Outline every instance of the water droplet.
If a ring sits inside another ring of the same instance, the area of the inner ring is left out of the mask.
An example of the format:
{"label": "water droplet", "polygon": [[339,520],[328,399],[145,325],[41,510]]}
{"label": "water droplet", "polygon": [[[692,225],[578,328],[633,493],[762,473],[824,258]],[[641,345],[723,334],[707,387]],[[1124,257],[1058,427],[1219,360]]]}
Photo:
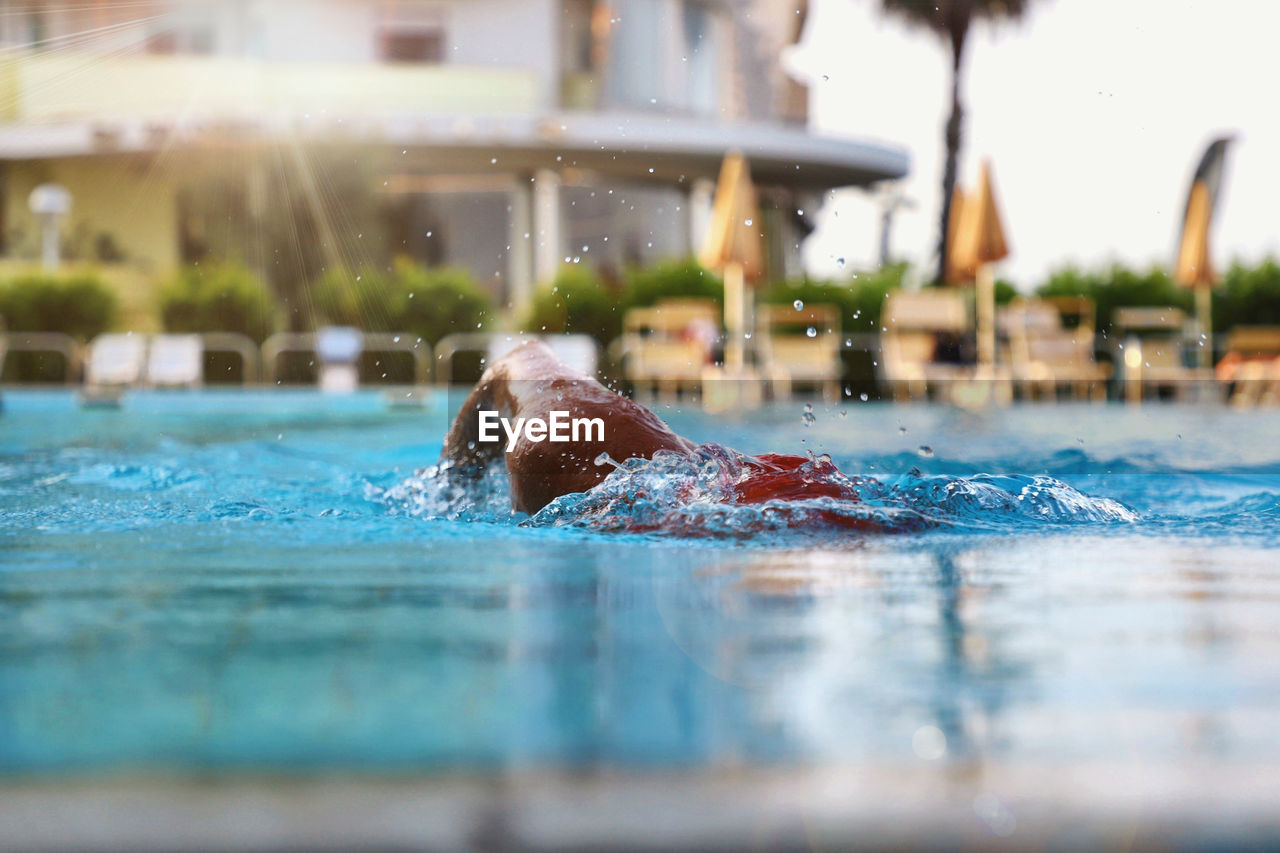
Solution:
{"label": "water droplet", "polygon": [[944,757],[947,751],[947,741],[944,733],[934,725],[925,725],[916,730],[912,738],[912,746],[915,753],[919,758],[929,761],[935,761]]}
{"label": "water droplet", "polygon": [[817,334],[816,328],[812,327],[808,327],[806,331],[807,337],[812,338],[816,338]]}
{"label": "water droplet", "polygon": [[747,219],[745,220],[744,221],[744,225],[749,227],[753,225],[753,220],[751,219]]}
{"label": "water droplet", "polygon": [[869,399],[869,395],[865,392],[863,392],[859,395],[862,402],[867,402]]}
{"label": "water droplet", "polygon": [[802,300],[797,299],[793,303],[794,309],[798,311],[804,309],[804,304]]}
{"label": "water droplet", "polygon": [[805,403],[802,415],[802,422],[807,428],[817,421],[813,411],[813,407],[811,403]]}
{"label": "water droplet", "polygon": [[836,260],[838,267],[842,269],[845,265],[845,258],[839,256]]}
{"label": "water droplet", "polygon": [[920,445],[917,451],[918,455],[925,458],[931,458],[935,455],[933,449],[927,445]]}

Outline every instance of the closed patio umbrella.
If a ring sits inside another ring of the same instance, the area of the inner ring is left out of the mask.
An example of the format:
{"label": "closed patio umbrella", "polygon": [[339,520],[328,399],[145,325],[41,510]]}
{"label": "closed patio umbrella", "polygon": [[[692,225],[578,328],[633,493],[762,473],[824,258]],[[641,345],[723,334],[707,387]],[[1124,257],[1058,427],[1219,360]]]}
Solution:
{"label": "closed patio umbrella", "polygon": [[956,229],[951,255],[955,269],[976,282],[978,364],[985,368],[995,363],[995,312],[993,263],[1009,255],[1009,249],[995,197],[991,176],[990,163],[983,161],[976,190],[965,199]]}
{"label": "closed patio umbrella", "polygon": [[744,342],[749,308],[747,282],[754,282],[763,272],[763,244],[758,203],[747,162],[739,152],[729,152],[723,161],[714,198],[712,216],[706,237],[698,259],[704,266],[722,273],[725,288],[724,314],[727,337],[725,352],[725,366],[729,372],[741,372],[745,364]]}
{"label": "closed patio umbrella", "polygon": [[957,231],[966,208],[966,194],[958,183],[953,190],[948,223],[947,246],[948,261],[946,267],[946,284],[968,284],[972,279],[971,271],[961,268],[958,264],[955,248]]}
{"label": "closed patio umbrella", "polygon": [[1194,174],[1185,209],[1174,272],[1175,279],[1180,285],[1195,289],[1197,317],[1204,339],[1204,347],[1200,358],[1201,366],[1211,366],[1213,347],[1211,317],[1211,292],[1218,282],[1211,260],[1209,233],[1221,186],[1227,145],[1231,142],[1230,136],[1213,141],[1203,156]]}

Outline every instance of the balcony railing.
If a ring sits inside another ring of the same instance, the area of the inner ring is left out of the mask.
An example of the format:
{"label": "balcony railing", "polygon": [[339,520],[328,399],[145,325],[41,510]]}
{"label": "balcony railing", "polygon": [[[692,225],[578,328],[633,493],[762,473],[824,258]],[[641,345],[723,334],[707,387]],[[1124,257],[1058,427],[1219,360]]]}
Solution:
{"label": "balcony railing", "polygon": [[184,56],[101,57],[93,55],[32,55],[0,58],[0,122],[36,122],[97,119],[257,118],[261,117],[379,115],[529,114],[539,108],[538,77],[534,70],[441,65],[435,66],[271,62],[236,58]]}

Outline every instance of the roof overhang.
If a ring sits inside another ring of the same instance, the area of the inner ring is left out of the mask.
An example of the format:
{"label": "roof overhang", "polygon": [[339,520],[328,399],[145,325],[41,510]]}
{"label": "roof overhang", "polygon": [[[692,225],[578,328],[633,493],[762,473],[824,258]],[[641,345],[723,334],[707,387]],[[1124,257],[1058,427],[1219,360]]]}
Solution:
{"label": "roof overhang", "polygon": [[717,122],[691,117],[604,112],[522,116],[464,117],[449,116],[245,117],[195,121],[130,119],[0,125],[0,161],[209,149],[280,144],[382,145],[413,152],[413,157],[399,165],[441,171],[531,173],[540,169],[579,169],[622,178],[669,183],[716,177],[724,154],[735,149],[747,157],[756,183],[814,190],[867,185],[906,176],[911,158],[901,147],[859,140],[815,135],[798,126],[766,123]]}

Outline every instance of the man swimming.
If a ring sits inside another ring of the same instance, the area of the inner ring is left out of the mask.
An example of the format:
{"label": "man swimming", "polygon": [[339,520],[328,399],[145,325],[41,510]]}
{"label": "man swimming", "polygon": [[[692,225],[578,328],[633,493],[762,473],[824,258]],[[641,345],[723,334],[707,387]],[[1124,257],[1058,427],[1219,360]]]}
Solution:
{"label": "man swimming", "polygon": [[[478,477],[495,460],[504,458],[511,486],[512,506],[518,511],[533,514],[561,495],[588,491],[606,478],[613,468],[600,462],[605,458],[619,462],[638,457],[651,459],[661,450],[692,455],[699,446],[674,432],[649,409],[601,385],[595,379],[560,362],[545,344],[530,341],[490,365],[462,406],[445,439],[441,458],[461,474]],[[805,456],[770,454],[751,456],[736,453],[734,481],[726,489],[727,499],[738,504],[829,497],[858,502],[854,482],[841,476],[812,477],[802,466],[835,470],[829,460],[815,461]],[[603,423],[603,432],[588,430],[575,438],[567,427],[560,432],[566,440],[555,440],[550,425],[598,420]]]}

